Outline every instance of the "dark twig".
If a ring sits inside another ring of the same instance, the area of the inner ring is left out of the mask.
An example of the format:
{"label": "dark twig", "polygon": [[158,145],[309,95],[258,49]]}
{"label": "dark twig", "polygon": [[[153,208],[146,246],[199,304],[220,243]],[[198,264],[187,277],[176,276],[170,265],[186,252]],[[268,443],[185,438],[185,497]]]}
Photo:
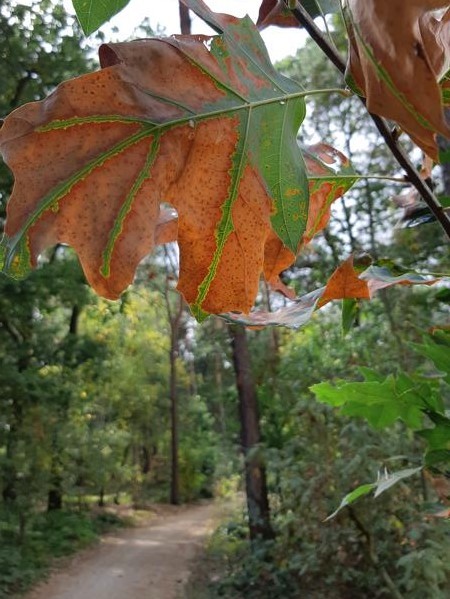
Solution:
{"label": "dark twig", "polygon": [[[406,174],[406,180],[414,186],[424,201],[444,230],[450,240],[450,216],[440,204],[438,200],[409,159],[403,148],[397,144],[397,141],[384,119],[368,111],[371,118],[397,162],[404,170]],[[344,76],[347,64],[318,28],[309,14],[302,6],[297,3],[297,7],[291,10],[299,24],[307,31],[310,36],[336,67]],[[366,104],[365,98],[359,97],[365,106]],[[286,5],[288,6],[288,0],[285,0]]]}
{"label": "dark twig", "polygon": [[381,574],[394,599],[404,599],[403,595],[399,591],[386,569],[381,563],[375,547],[374,540],[370,530],[368,530],[352,506],[348,506],[348,513],[350,518],[354,523],[356,527],[365,539],[366,540],[368,556],[372,564]]}

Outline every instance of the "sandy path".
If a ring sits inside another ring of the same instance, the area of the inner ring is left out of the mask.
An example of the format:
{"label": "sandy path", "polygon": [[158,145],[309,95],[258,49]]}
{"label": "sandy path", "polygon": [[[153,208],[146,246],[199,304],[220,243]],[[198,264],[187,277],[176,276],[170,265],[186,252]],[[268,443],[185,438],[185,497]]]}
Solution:
{"label": "sandy path", "polygon": [[213,528],[217,508],[211,504],[184,507],[166,515],[160,515],[149,525],[138,528],[122,530],[104,537],[98,545],[81,553],[63,570],[52,574],[47,582],[41,584],[25,597],[28,599],[174,599],[178,597],[190,574],[190,563]]}

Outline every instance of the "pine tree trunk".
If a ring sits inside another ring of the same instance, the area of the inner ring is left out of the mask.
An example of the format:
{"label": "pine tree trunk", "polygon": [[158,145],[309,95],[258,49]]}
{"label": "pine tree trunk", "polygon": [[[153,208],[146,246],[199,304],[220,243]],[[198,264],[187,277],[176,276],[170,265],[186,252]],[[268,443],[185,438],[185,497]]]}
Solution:
{"label": "pine tree trunk", "polygon": [[233,358],[239,401],[241,432],[241,444],[245,462],[245,476],[250,538],[254,540],[258,538],[269,539],[274,536],[270,521],[270,515],[265,468],[261,458],[255,450],[260,443],[261,438],[256,388],[251,369],[251,363],[246,333],[245,329],[238,325],[232,325],[230,329]]}
{"label": "pine tree trunk", "polygon": [[178,344],[177,337],[178,329],[172,326],[171,336],[170,359],[170,378],[169,383],[170,405],[171,429],[171,476],[170,503],[177,506],[180,502],[179,493],[179,471],[178,448],[179,441],[178,438],[178,407],[176,363]]}
{"label": "pine tree trunk", "polygon": [[55,486],[49,490],[48,494],[47,507],[47,511],[62,510],[62,496],[61,489],[57,486],[59,482],[54,480]]}

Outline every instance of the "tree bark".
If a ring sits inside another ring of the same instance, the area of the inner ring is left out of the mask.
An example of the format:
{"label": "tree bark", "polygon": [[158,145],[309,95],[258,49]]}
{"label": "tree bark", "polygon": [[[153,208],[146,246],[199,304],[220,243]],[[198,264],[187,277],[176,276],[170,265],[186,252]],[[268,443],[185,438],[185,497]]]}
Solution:
{"label": "tree bark", "polygon": [[170,365],[170,378],[169,383],[170,405],[171,427],[171,476],[170,503],[177,506],[180,502],[179,491],[179,471],[178,448],[179,443],[178,422],[178,407],[177,384],[177,377],[176,362],[178,350],[177,327],[172,326],[172,321],[171,324]]}
{"label": "tree bark", "polygon": [[61,492],[60,485],[58,485],[58,481],[54,481],[56,482],[56,486],[48,491],[48,496],[47,507],[47,511],[53,511],[62,509],[62,496]]}
{"label": "tree bark", "polygon": [[251,362],[245,328],[239,325],[231,325],[230,330],[233,359],[238,393],[241,431],[241,444],[245,462],[245,474],[247,505],[248,509],[250,539],[254,540],[258,538],[269,539],[273,538],[274,534],[270,521],[270,511],[268,498],[265,468],[260,456],[256,452],[261,440],[258,406],[256,388],[251,369]]}
{"label": "tree bark", "polygon": [[61,474],[62,465],[60,459],[58,443],[58,432],[54,430],[52,441],[51,473],[50,479],[50,483],[47,498],[47,511],[61,510],[63,502],[63,494],[62,492],[63,482]]}
{"label": "tree bark", "polygon": [[171,426],[171,472],[170,495],[170,503],[173,505],[179,505],[180,501],[179,488],[179,461],[178,457],[179,437],[178,395],[177,388],[177,360],[179,348],[179,332],[183,308],[183,301],[180,295],[177,299],[178,304],[174,310],[171,306],[169,294],[168,278],[166,278],[165,298],[170,330],[169,369],[170,367],[169,382],[170,416]]}

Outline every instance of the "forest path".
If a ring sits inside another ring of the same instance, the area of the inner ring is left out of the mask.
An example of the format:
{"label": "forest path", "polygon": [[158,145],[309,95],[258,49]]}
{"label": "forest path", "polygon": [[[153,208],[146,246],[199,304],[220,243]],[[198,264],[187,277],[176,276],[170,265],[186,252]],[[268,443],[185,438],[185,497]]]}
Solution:
{"label": "forest path", "polygon": [[46,582],[39,584],[33,591],[26,595],[26,599],[174,599],[181,596],[181,592],[189,577],[193,559],[199,551],[207,537],[212,531],[220,510],[218,506],[211,503],[162,510],[163,514],[157,515],[150,524],[136,528],[124,529],[104,536],[99,544],[78,554],[65,569],[53,573]]}

